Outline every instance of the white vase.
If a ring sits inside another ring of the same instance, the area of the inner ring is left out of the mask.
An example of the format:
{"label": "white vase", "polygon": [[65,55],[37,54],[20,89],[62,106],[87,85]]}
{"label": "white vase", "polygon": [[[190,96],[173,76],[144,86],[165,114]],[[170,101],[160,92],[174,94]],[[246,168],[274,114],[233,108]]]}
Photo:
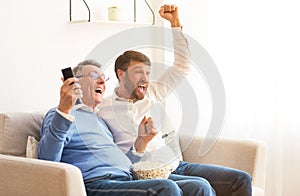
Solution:
{"label": "white vase", "polygon": [[119,21],[119,8],[116,6],[110,6],[112,7],[108,7],[108,20],[111,21]]}

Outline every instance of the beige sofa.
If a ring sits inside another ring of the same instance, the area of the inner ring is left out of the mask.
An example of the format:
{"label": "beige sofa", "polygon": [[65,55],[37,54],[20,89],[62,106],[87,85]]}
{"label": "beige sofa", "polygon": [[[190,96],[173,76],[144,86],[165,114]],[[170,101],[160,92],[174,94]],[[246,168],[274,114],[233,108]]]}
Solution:
{"label": "beige sofa", "polygon": [[[39,130],[44,114],[36,112],[30,113],[0,113],[0,195],[28,195],[33,196],[37,195],[74,196],[78,195],[81,196],[86,194],[80,170],[74,166],[67,164],[40,160],[32,158],[26,158],[26,149],[28,136],[33,136],[39,140]],[[220,138],[208,154],[202,157],[198,155],[203,140],[199,137],[195,137],[192,142],[188,142],[188,147],[184,149],[183,156],[185,161],[201,163],[217,164],[231,167],[243,170],[247,172],[252,176],[253,184],[253,196],[264,195],[265,180],[266,162],[265,146],[262,142],[250,140],[233,139],[225,138]],[[187,143],[190,137],[180,136],[181,143]]]}

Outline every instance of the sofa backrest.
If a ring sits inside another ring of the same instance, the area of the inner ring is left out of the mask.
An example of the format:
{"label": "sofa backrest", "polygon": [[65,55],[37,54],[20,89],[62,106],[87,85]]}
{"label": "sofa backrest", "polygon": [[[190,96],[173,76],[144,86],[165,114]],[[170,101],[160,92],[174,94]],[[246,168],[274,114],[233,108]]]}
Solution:
{"label": "sofa backrest", "polygon": [[22,112],[10,112],[6,113],[0,113],[0,154],[19,156],[25,157],[26,153],[26,148],[27,140],[28,136],[32,136],[39,140],[40,138],[40,129],[42,121],[44,117],[45,113],[41,112],[32,112],[28,113]]}

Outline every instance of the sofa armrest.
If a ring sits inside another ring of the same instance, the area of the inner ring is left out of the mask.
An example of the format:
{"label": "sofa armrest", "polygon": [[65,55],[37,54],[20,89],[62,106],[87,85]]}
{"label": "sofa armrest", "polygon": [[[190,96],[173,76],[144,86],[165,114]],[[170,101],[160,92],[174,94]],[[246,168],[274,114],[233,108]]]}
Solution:
{"label": "sofa armrest", "polygon": [[200,157],[200,149],[202,146],[204,138],[200,137],[196,137],[191,141],[191,137],[186,136],[182,135],[180,138],[180,142],[183,149],[183,157],[184,161],[197,163],[208,164],[213,164],[220,165],[237,169],[244,171],[248,173],[252,176],[252,184],[262,189],[266,188],[265,187],[266,163],[266,148],[265,143],[257,140],[243,139],[223,138],[219,138],[215,144],[207,153]]}
{"label": "sofa armrest", "polygon": [[86,194],[82,176],[81,171],[76,167],[72,165],[64,163],[60,163],[35,159],[26,158],[0,154],[0,193],[3,195],[29,195],[33,196],[37,195],[52,196],[85,196]]}

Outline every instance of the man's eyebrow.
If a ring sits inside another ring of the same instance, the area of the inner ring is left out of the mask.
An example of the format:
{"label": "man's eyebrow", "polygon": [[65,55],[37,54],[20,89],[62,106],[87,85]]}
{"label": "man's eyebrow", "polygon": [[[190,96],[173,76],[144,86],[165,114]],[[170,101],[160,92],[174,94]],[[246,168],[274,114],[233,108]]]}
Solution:
{"label": "man's eyebrow", "polygon": [[133,69],[140,69],[141,68],[142,69],[147,68],[148,69],[152,67],[149,65],[144,66],[146,65],[137,65],[132,68]]}

